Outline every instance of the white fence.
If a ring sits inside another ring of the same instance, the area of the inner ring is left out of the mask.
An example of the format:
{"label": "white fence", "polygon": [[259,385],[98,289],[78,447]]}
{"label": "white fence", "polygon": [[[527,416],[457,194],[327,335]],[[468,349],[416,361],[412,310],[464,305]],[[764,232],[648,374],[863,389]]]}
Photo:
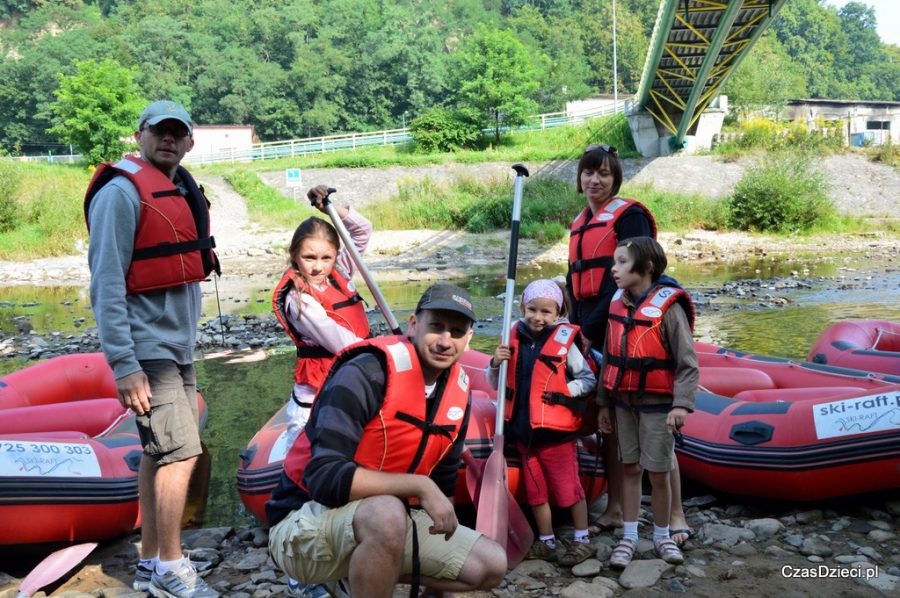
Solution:
{"label": "white fence", "polygon": [[[201,153],[192,152],[186,155],[183,164],[205,164],[247,162],[341,151],[354,150],[361,147],[399,145],[411,142],[412,138],[408,128],[374,132],[349,134],[253,144],[250,149]],[[590,119],[625,112],[625,101],[621,100],[618,104],[583,112],[572,113],[560,112],[534,116],[531,124],[516,128],[515,131],[539,130],[581,124]],[[40,156],[15,156],[7,159],[34,162],[71,163],[81,160],[81,155],[42,155]],[[486,134],[492,133],[494,129],[485,129]]]}

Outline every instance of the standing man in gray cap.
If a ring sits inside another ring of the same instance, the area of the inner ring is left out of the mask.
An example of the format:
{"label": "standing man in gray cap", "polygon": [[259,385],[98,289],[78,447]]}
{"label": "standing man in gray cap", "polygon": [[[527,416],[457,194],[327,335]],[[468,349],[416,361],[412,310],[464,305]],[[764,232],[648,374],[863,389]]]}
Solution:
{"label": "standing man in gray cap", "polygon": [[435,284],[424,292],[410,321],[406,335],[375,338],[352,345],[339,353],[314,403],[309,422],[288,451],[280,484],[266,506],[270,526],[269,545],[271,559],[293,578],[307,584],[324,584],[331,596],[391,596],[398,581],[413,584],[412,597],[421,582],[434,595],[495,588],[506,574],[506,552],[501,546],[476,531],[459,525],[452,503],[467,429],[470,409],[469,379],[458,363],[472,336],[475,317],[468,292],[454,285]]}
{"label": "standing man in gray cap", "polygon": [[191,117],[183,107],[171,101],[158,101],[149,105],[140,116],[135,138],[140,148],[140,158],[128,156],[118,162],[99,165],[85,196],[84,211],[90,234],[88,258],[91,274],[90,295],[104,356],[114,372],[119,402],[135,413],[143,450],[138,479],[142,524],[141,555],[133,586],[161,598],[216,598],[219,594],[208,587],[181,551],[181,525],[191,475],[201,449],[198,425],[198,406],[193,356],[201,305],[200,281],[219,268],[210,231],[209,204],[198,185],[180,162],[193,145]]}

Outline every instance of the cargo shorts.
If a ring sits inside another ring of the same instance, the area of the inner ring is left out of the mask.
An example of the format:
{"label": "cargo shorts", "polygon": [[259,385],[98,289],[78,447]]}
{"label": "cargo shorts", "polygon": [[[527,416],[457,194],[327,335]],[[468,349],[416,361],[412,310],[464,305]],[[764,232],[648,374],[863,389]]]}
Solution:
{"label": "cargo shorts", "polygon": [[200,455],[202,451],[198,424],[199,412],[196,385],[196,375],[193,364],[181,365],[171,360],[142,360],[140,364],[149,382],[151,390],[150,412],[135,417],[144,454],[152,458],[157,466],[185,460]]}

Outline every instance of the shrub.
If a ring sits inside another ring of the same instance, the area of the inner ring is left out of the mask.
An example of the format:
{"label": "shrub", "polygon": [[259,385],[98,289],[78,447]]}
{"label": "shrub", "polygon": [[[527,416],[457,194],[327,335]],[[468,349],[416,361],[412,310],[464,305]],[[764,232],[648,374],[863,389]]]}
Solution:
{"label": "shrub", "polygon": [[433,108],[415,119],[410,124],[410,132],[419,150],[427,153],[436,152],[449,152],[472,147],[481,139],[482,132],[476,120],[466,112],[460,110],[452,112],[442,108]]}
{"label": "shrub", "polygon": [[0,159],[0,232],[8,232],[16,227],[18,219],[17,198],[22,176],[21,167],[15,162],[8,159]]}
{"label": "shrub", "polygon": [[764,163],[749,169],[736,187],[733,195],[725,200],[725,208],[729,225],[741,230],[785,233],[810,230],[828,223],[836,217],[836,209],[826,194],[828,187],[821,172],[812,168],[810,159],[806,154],[789,152],[767,153]]}

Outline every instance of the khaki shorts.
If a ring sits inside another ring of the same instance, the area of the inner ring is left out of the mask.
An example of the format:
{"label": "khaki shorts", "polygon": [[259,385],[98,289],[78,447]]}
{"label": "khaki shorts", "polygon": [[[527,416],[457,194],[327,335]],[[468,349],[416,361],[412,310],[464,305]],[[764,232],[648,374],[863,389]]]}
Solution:
{"label": "khaki shorts", "polygon": [[[314,501],[309,501],[269,530],[269,550],[273,559],[286,574],[304,583],[323,583],[348,577],[351,554],[358,545],[353,530],[353,519],[360,501],[354,501],[342,507],[330,509]],[[433,522],[423,509],[414,509],[410,512],[418,529],[420,570],[421,576],[456,580],[464,563],[481,534],[469,528],[459,526],[449,541],[442,536],[427,533]],[[412,574],[412,525],[408,526],[402,573]]]}
{"label": "khaki shorts", "polygon": [[640,463],[643,468],[652,472],[666,472],[674,470],[674,436],[666,423],[668,412],[641,412],[617,406],[615,410],[616,416],[616,424],[621,461],[626,464]]}
{"label": "khaki shorts", "polygon": [[170,360],[142,360],[140,364],[149,382],[152,394],[150,401],[151,413],[136,416],[136,421],[144,453],[153,459],[157,466],[185,460],[200,455],[202,450],[198,426],[199,417],[196,387],[196,376],[193,364],[180,365]]}

